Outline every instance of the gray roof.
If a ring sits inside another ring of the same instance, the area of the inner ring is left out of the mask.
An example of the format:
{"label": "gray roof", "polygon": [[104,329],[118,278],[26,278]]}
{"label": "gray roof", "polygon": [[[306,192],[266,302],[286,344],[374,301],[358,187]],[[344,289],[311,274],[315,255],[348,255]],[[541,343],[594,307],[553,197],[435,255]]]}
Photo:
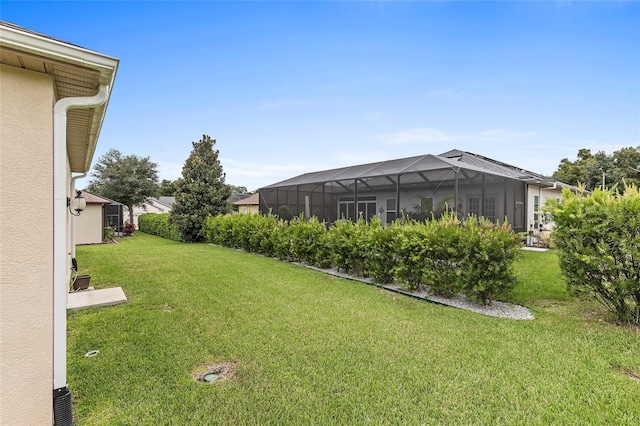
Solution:
{"label": "gray roof", "polygon": [[159,201],[159,202],[169,207],[171,207],[175,201],[175,197],[173,196],[161,196],[156,199]]}
{"label": "gray roof", "polygon": [[251,194],[247,194],[234,192],[235,193],[231,193],[231,194],[227,200],[228,203],[234,203],[238,201],[242,200],[251,196]]}
{"label": "gray roof", "polygon": [[[557,183],[553,179],[475,154],[455,149],[439,155],[425,155],[384,161],[314,172],[307,173],[264,187],[269,188],[308,184],[317,184],[335,181],[359,179],[376,180],[376,178],[382,180],[386,176],[391,176],[429,172],[430,179],[435,181],[451,179],[457,170],[492,175],[497,177],[515,179],[531,183],[551,186]],[[402,183],[410,183],[404,179]],[[376,184],[372,182],[372,187]]]}

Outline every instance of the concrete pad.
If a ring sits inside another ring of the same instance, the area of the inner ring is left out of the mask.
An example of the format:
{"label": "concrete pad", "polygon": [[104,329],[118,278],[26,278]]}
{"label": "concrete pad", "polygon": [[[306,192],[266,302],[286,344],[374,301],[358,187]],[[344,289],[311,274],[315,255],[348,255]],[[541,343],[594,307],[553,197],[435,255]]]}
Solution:
{"label": "concrete pad", "polygon": [[115,305],[128,302],[128,300],[122,288],[120,287],[114,287],[116,288],[111,288],[95,290],[88,290],[69,293],[68,296],[67,309],[82,309],[94,307]]}
{"label": "concrete pad", "polygon": [[545,252],[549,250],[548,248],[530,247],[528,247],[524,246],[526,247],[521,247],[522,250],[532,251]]}

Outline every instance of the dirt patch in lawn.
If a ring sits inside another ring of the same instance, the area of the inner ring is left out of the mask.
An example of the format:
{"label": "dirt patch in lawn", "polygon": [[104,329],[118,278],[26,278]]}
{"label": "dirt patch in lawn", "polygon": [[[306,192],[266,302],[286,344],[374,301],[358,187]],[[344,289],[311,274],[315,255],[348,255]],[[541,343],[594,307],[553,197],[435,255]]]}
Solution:
{"label": "dirt patch in lawn", "polygon": [[[193,374],[193,378],[198,382],[209,383],[219,382],[231,379],[234,376],[237,366],[236,362],[227,361],[203,366],[197,368]],[[204,378],[211,375],[216,375],[215,380],[209,381]]]}
{"label": "dirt patch in lawn", "polygon": [[633,380],[640,381],[640,374],[628,368],[618,365],[611,365],[612,369],[619,372],[619,373],[624,375]]}

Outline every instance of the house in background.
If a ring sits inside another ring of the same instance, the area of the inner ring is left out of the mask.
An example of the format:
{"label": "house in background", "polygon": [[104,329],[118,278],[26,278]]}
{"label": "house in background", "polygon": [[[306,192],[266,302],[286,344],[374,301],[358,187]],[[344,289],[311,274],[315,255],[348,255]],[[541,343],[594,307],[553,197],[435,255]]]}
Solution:
{"label": "house in background", "polygon": [[233,204],[237,207],[238,213],[245,214],[255,214],[259,213],[259,192],[254,194],[247,197],[234,202]]}
{"label": "house in background", "polygon": [[106,225],[106,220],[107,206],[111,205],[114,201],[91,194],[85,191],[81,194],[86,201],[86,206],[81,215],[75,218],[75,241],[76,245],[89,244],[101,244],[104,239],[104,229]]}
{"label": "house in background", "polygon": [[232,192],[230,196],[227,198],[226,202],[229,204],[235,204],[235,202],[249,197],[251,195],[249,194],[236,192]]}
{"label": "house in background", "polygon": [[576,188],[539,174],[473,153],[455,149],[438,155],[426,155],[352,166],[303,174],[259,189],[259,210],[264,214],[271,212],[287,219],[303,213],[331,223],[341,218],[356,220],[361,214],[366,219],[376,216],[384,223],[390,223],[404,212],[411,216],[426,217],[442,212],[445,208],[452,208],[461,218],[470,215],[483,216],[493,221],[508,221],[516,232],[530,231],[538,233],[546,226],[541,210],[547,198],[560,198],[562,187]]}
{"label": "house in background", "polygon": [[[71,423],[71,395],[67,387],[66,364],[66,313],[72,254],[75,248],[71,233],[75,199],[74,182],[89,171],[111,93],[119,61],[114,58],[67,43],[0,20],[0,156],[2,163],[0,170],[0,282],[0,425],[39,425]],[[25,188],[29,189],[29,199],[38,200],[38,208],[25,208]],[[18,213],[20,221],[4,219],[15,218]]]}
{"label": "house in background", "polygon": [[[136,229],[138,229],[138,219],[141,214],[154,213],[158,214],[169,213],[172,205],[175,201],[175,197],[161,197],[157,198],[149,197],[145,203],[139,206],[134,206],[133,208],[134,224]],[[124,221],[129,223],[130,217],[129,210],[127,206],[123,206]]]}

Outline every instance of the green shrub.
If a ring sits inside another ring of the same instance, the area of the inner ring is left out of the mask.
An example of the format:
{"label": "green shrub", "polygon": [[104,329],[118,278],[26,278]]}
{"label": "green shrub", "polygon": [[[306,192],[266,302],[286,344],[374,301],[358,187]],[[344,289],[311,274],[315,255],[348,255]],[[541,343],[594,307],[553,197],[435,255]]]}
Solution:
{"label": "green shrub", "polygon": [[138,227],[140,231],[176,241],[181,241],[181,234],[175,226],[169,223],[169,214],[167,213],[162,214],[148,213],[138,217]]}
{"label": "green shrub", "polygon": [[103,232],[104,237],[103,240],[105,241],[109,241],[114,239],[115,237],[115,232],[113,228],[109,227],[104,227]]}
{"label": "green shrub", "polygon": [[409,221],[399,228],[394,240],[393,247],[393,253],[396,260],[396,264],[393,271],[395,281],[411,290],[416,290],[422,284],[430,278],[425,278],[425,274],[430,272],[426,270],[427,248],[425,243],[427,240],[427,228],[424,222],[420,222]]}
{"label": "green shrub", "polygon": [[421,284],[429,284],[433,293],[448,297],[464,292],[470,297],[486,303],[510,290],[515,282],[511,268],[519,241],[508,224],[500,225],[472,218],[463,223],[450,212],[428,222],[396,221],[392,226],[383,226],[379,219],[373,217],[370,223],[361,218],[357,222],[339,221],[327,231],[325,225],[314,218],[306,220],[301,215],[289,221],[271,216],[233,214],[208,218],[202,228],[207,241],[289,261],[298,261],[324,268],[332,266],[340,270],[360,276],[372,276],[376,282],[387,283],[394,281],[412,290],[418,289]]}
{"label": "green shrub", "polygon": [[617,320],[633,324],[640,324],[640,192],[636,186],[626,186],[623,195],[613,191],[596,189],[590,196],[582,196],[564,189],[561,203],[550,201],[546,207],[551,213],[556,226],[553,235],[553,239],[559,251],[560,267],[567,280],[569,290],[573,293],[586,293],[596,298],[614,314]]}
{"label": "green shrub", "polygon": [[474,299],[483,304],[490,303],[498,297],[512,290],[516,283],[515,275],[512,266],[521,244],[519,236],[513,232],[511,226],[507,223],[501,224],[493,223],[484,218],[472,218],[465,221],[463,225],[464,240],[461,247],[465,254],[462,263],[462,270],[463,290],[469,298]]}
{"label": "green shrub", "polygon": [[305,220],[303,214],[289,221],[289,234],[291,242],[291,256],[295,261],[306,262],[310,264],[325,267],[330,264],[330,260],[323,249],[325,242],[326,229],[324,223],[320,223],[316,217]]}
{"label": "green shrub", "polygon": [[331,262],[336,268],[345,272],[361,276],[368,276],[365,266],[366,253],[364,249],[367,240],[368,226],[367,222],[361,217],[356,223],[349,220],[339,220],[328,230],[327,242],[329,247]]}
{"label": "green shrub", "polygon": [[464,287],[463,274],[465,251],[464,243],[466,234],[455,214],[449,212],[443,214],[440,218],[432,221],[427,224],[429,231],[425,242],[426,246],[426,256],[425,275],[433,293],[446,297],[451,297],[462,292]]}
{"label": "green shrub", "polygon": [[399,224],[395,223],[390,226],[383,226],[379,218],[373,218],[369,226],[365,246],[362,248],[365,253],[365,268],[377,283],[390,283],[393,281],[394,269],[397,265],[397,257],[394,253],[393,249],[395,240],[400,228]]}

